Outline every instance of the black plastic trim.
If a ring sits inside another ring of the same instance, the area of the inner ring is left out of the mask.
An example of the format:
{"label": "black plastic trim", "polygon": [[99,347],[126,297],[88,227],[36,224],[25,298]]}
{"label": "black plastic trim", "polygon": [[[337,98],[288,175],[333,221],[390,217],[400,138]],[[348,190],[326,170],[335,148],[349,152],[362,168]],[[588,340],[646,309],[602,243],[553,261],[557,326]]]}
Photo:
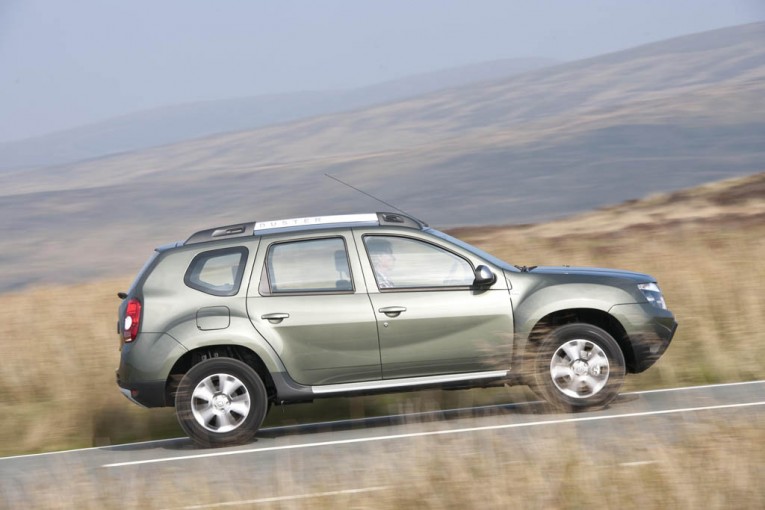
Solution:
{"label": "black plastic trim", "polygon": [[638,335],[630,339],[631,341],[635,361],[632,367],[629,367],[631,373],[640,373],[653,366],[665,352],[669,346],[677,330],[678,324],[673,318],[664,318],[662,319],[656,319],[654,333]]}
{"label": "black plastic trim", "polygon": [[167,403],[165,399],[165,381],[161,380],[157,381],[141,382],[137,382],[129,384],[123,384],[118,378],[117,383],[119,387],[129,391],[132,394],[130,398],[139,404],[148,408],[161,407],[165,407],[169,405],[173,405],[173,403]]}
{"label": "black plastic trim", "polygon": [[255,222],[242,223],[218,227],[197,232],[190,236],[183,244],[187,245],[201,243],[223,238],[230,238],[252,236],[254,231]]}

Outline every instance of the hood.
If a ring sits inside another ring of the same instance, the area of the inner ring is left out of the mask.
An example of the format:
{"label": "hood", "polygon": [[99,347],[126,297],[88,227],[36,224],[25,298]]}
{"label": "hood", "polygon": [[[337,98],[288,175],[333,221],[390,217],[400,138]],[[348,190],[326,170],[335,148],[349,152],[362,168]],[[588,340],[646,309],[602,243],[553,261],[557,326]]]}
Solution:
{"label": "hood", "polygon": [[535,274],[568,275],[613,278],[617,278],[629,280],[639,283],[643,283],[657,281],[651,276],[646,274],[622,270],[606,268],[572,267],[564,266],[540,266],[529,270],[530,273]]}

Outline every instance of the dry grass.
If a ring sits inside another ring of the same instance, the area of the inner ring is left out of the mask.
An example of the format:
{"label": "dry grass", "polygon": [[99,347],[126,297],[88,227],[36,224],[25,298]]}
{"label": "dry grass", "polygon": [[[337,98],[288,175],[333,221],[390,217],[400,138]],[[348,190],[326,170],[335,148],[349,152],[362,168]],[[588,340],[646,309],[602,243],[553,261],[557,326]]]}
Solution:
{"label": "dry grass", "polygon": [[118,342],[116,332],[116,308],[119,302],[115,291],[128,288],[129,279],[74,286],[55,286],[18,293],[0,295],[0,389],[0,412],[4,421],[0,431],[0,454],[47,451],[150,436],[160,419],[154,414],[130,404],[116,390],[114,375],[118,362]]}
{"label": "dry grass", "polygon": [[[646,373],[627,378],[627,389],[762,379],[765,356],[765,222],[763,215],[741,216],[747,210],[759,210],[765,197],[754,181],[738,180],[710,191],[684,192],[687,196],[661,197],[573,220],[536,226],[465,229],[456,235],[516,264],[561,264],[618,267],[651,273],[658,278],[671,309],[676,313],[681,328],[664,359]],[[127,402],[116,390],[113,374],[118,362],[116,327],[117,290],[126,289],[129,278],[75,286],[53,286],[0,295],[0,417],[0,455],[53,450],[180,435],[171,410],[144,410]],[[317,418],[338,418],[383,413],[419,398],[415,396],[332,400],[272,413],[270,424]],[[444,392],[441,405],[469,405],[508,397],[505,392]],[[674,215],[686,219],[669,222],[658,211],[672,202]],[[620,210],[643,210],[645,221],[636,223]],[[704,204],[715,204],[717,214],[711,217],[703,212]],[[611,217],[610,231],[604,233],[600,225]],[[739,215],[727,214],[735,208]]]}
{"label": "dry grass", "polygon": [[463,236],[503,258],[520,264],[577,265],[617,267],[650,273],[657,278],[664,292],[668,305],[676,314],[680,327],[672,346],[659,364],[643,375],[627,380],[642,386],[689,384],[757,379],[763,376],[765,353],[765,221],[754,224],[730,224],[718,223],[680,224],[664,230],[630,229],[607,235],[553,236],[530,236],[521,230],[487,231],[478,236]]}

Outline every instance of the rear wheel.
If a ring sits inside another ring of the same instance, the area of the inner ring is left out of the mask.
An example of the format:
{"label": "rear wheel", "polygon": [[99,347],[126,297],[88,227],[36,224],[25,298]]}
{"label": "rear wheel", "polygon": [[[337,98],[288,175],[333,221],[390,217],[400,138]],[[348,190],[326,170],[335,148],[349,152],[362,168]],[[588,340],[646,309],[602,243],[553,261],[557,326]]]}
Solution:
{"label": "rear wheel", "polygon": [[197,445],[203,447],[216,447],[242,444],[252,439],[263,421],[268,407],[266,389],[260,377],[251,367],[240,361],[229,358],[213,358],[201,362],[191,368],[183,377],[179,385],[175,400],[176,414],[182,428]]}
{"label": "rear wheel", "polygon": [[568,410],[584,409],[604,406],[616,397],[623,384],[626,371],[624,356],[618,344],[610,334],[596,326],[583,323],[574,323],[561,326],[551,331],[540,343],[533,356],[532,388],[554,406]]}

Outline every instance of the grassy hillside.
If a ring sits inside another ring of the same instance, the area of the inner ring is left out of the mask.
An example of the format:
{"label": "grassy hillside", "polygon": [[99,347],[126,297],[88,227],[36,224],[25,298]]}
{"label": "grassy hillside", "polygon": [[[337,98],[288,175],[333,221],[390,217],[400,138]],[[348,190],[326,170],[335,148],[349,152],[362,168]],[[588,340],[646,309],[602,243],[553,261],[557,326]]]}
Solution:
{"label": "grassy hillside", "polygon": [[495,80],[557,64],[557,60],[540,58],[516,58],[497,60],[420,74],[357,89],[275,94],[174,105],[131,114],[90,125],[15,142],[0,143],[0,172],[16,168],[58,165],[102,157],[111,154],[128,152],[217,134],[256,129],[275,124],[282,124],[300,119],[359,109],[460,86]]}
{"label": "grassy hillside", "polygon": [[[666,356],[646,373],[628,378],[628,389],[760,379],[765,368],[765,304],[762,287],[765,275],[765,173],[759,175],[651,198],[553,223],[525,226],[456,229],[453,233],[511,262],[521,264],[563,264],[618,267],[648,272],[657,277],[681,326]],[[47,285],[21,292],[0,294],[0,411],[5,420],[0,428],[0,455],[180,435],[171,410],[143,410],[126,401],[118,392],[113,379],[118,357],[115,327],[118,290],[126,289],[133,274],[121,278],[73,286]],[[275,410],[266,423],[290,422],[318,416],[339,418],[399,410],[403,406],[423,409],[444,406],[507,401],[528,395],[522,388],[475,392],[432,392],[359,399],[333,399]]]}
{"label": "grassy hillside", "polygon": [[20,288],[35,282],[71,282],[129,273],[137,269],[154,246],[185,237],[196,229],[248,220],[378,210],[385,207],[324,177],[324,173],[335,175],[438,226],[505,224],[547,220],[648,195],[761,171],[765,145],[765,22],[679,38],[479,85],[458,88],[347,113],[313,118],[267,128],[212,137],[68,165],[0,174],[0,258],[5,270],[0,276],[0,290]]}

